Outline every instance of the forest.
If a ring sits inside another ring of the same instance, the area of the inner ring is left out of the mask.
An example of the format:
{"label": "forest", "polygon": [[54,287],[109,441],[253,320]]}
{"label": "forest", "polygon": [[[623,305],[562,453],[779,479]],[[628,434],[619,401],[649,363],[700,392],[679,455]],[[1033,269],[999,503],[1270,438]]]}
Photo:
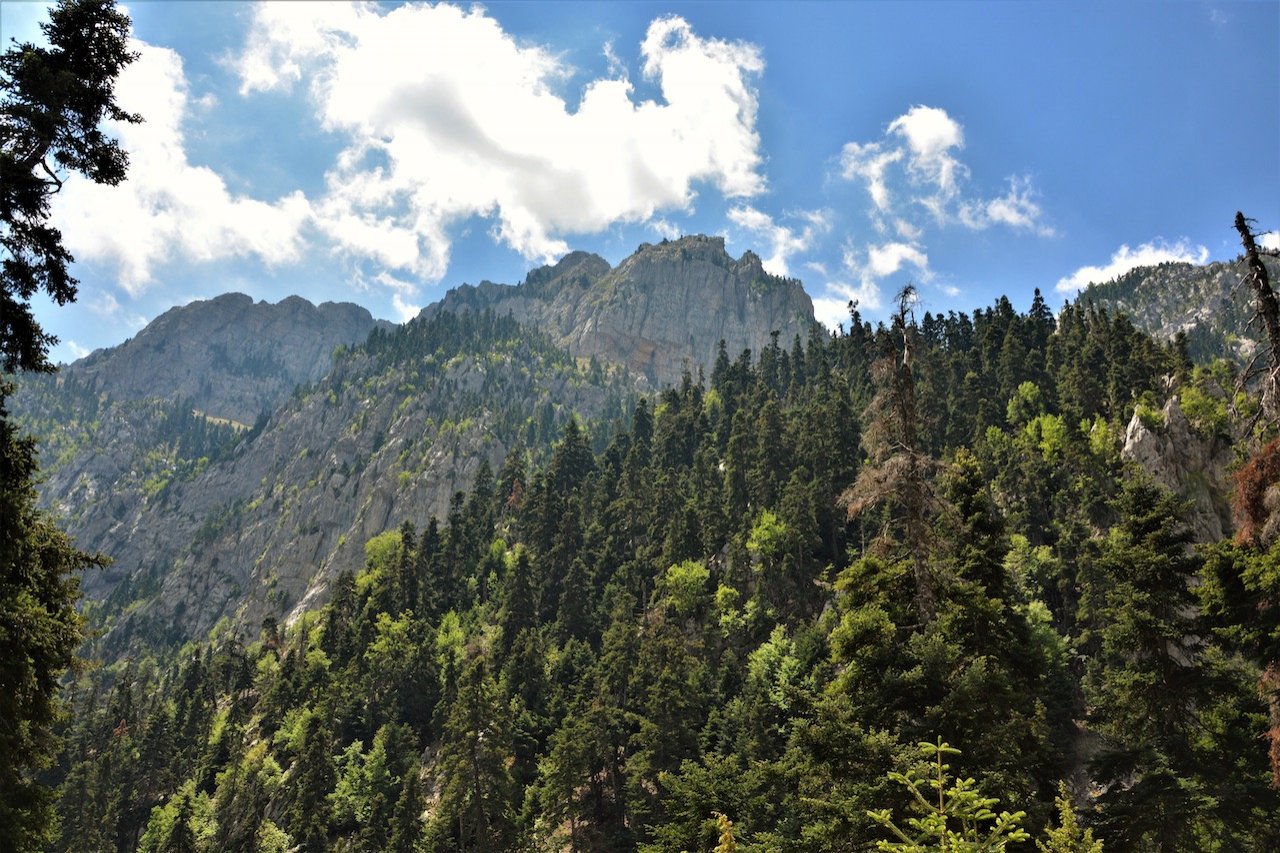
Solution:
{"label": "forest", "polygon": [[[587,427],[569,417],[544,464],[519,442],[496,473],[486,467],[443,519],[414,517],[366,542],[364,570],[337,578],[328,604],[285,626],[269,618],[254,637],[227,628],[169,655],[143,656],[83,672],[72,684],[64,753],[47,780],[57,785],[61,834],[54,850],[754,850],[971,849],[1273,850],[1280,844],[1275,730],[1267,737],[1280,639],[1280,572],[1265,492],[1280,466],[1278,446],[1247,437],[1235,494],[1240,533],[1235,540],[1193,544],[1185,504],[1119,455],[1132,412],[1157,421],[1165,398],[1179,395],[1198,435],[1238,431],[1258,402],[1231,384],[1229,364],[1194,365],[1179,344],[1162,345],[1091,303],[1068,304],[1056,319],[1039,295],[1025,315],[1004,300],[972,314],[914,317],[907,300],[890,323],[873,326],[853,310],[847,331],[719,358],[711,373],[636,402],[628,420]],[[380,358],[413,359],[422,334],[411,324],[370,340]],[[946,792],[937,822],[915,809]]]}
{"label": "forest", "polygon": [[[78,548],[39,502],[41,452],[29,429],[58,433],[43,449],[50,470],[92,443],[100,418],[140,430],[120,465],[145,504],[161,506],[219,462],[244,456],[265,432],[200,414],[187,400],[123,404],[56,375],[33,296],[61,306],[78,298],[72,258],[51,218],[51,201],[72,173],[110,187],[125,181],[129,155],[101,125],[141,122],[114,99],[119,73],[137,58],[128,16],[108,0],[61,0],[51,8],[42,45],[13,43],[0,58],[0,636],[0,848],[21,851],[259,852],[672,851],[1280,851],[1280,310],[1244,215],[1236,214],[1266,339],[1261,376],[1236,358],[1248,329],[1160,341],[1085,295],[1054,312],[1039,291],[1024,314],[1006,297],[971,313],[927,313],[909,285],[886,320],[870,323],[851,302],[845,324],[734,353],[722,341],[714,364],[656,392],[609,365],[580,361],[512,318],[487,312],[425,314],[336,353],[334,372],[294,396],[321,411],[362,398],[421,413],[422,432],[456,434],[482,416],[505,461],[484,461],[442,514],[417,506],[365,540],[360,570],[340,572],[313,605],[251,624],[227,617],[199,636],[110,632],[162,592],[163,565],[108,602],[80,601],[79,583],[108,562]],[[1201,468],[1178,494],[1159,482],[1154,466],[1202,456],[1226,448],[1229,495]],[[10,412],[20,383],[43,405],[23,429]],[[301,489],[264,479],[263,515]],[[221,516],[192,522],[192,539],[214,538]],[[395,457],[408,484],[426,451]],[[1131,449],[1142,435],[1155,450],[1139,461]],[[344,421],[354,446],[369,431]],[[587,417],[570,391],[598,404]],[[1111,284],[1132,297],[1138,277]]]}

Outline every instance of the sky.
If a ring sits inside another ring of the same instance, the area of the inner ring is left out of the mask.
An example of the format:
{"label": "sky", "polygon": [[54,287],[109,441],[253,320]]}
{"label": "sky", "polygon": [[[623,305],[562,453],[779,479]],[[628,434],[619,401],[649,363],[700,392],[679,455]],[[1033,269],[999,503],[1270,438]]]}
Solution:
{"label": "sky", "polygon": [[[295,293],[314,301],[357,301],[379,317],[402,322],[461,282],[521,282],[528,271],[578,248],[617,264],[644,243],[692,233],[723,234],[730,255],[754,250],[775,274],[801,279],[824,323],[838,324],[854,299],[865,317],[883,318],[896,290],[914,282],[924,311],[971,311],[1004,294],[1024,310],[1038,287],[1057,306],[1090,281],[1106,281],[1141,263],[1229,260],[1240,253],[1232,221],[1237,210],[1280,232],[1280,2],[869,2],[368,4],[153,1],[128,4],[137,58],[117,81],[118,102],[146,121],[112,128],[132,157],[128,181],[110,188],[73,176],[53,201],[53,217],[76,261],[79,301],[61,308],[37,299],[37,320],[62,339],[52,357],[63,362],[121,342],[170,307],[236,290],[273,303]],[[2,42],[39,40],[45,3],[1,0]]]}

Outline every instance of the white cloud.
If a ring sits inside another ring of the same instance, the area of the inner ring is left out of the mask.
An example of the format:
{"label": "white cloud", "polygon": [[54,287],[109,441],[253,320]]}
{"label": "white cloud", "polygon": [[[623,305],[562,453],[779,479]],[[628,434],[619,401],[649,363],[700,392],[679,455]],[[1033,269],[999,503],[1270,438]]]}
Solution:
{"label": "white cloud", "polygon": [[903,151],[899,149],[885,150],[881,144],[876,142],[862,144],[850,142],[843,147],[841,155],[841,173],[845,180],[864,179],[873,203],[878,210],[883,211],[889,209],[890,201],[886,178],[889,167],[903,158]]}
{"label": "white cloud", "polygon": [[378,283],[392,291],[391,304],[401,322],[405,322],[416,317],[421,310],[422,305],[408,301],[419,294],[419,287],[411,282],[396,278],[384,270],[376,275],[374,280]]}
{"label": "white cloud", "polygon": [[91,354],[91,350],[79,344],[73,340],[68,339],[62,342],[76,360]]}
{"label": "white cloud", "polygon": [[1005,195],[990,200],[964,203],[957,212],[961,223],[976,230],[981,230],[993,225],[1005,225],[1016,230],[1027,230],[1046,237],[1054,236],[1055,230],[1041,222],[1042,211],[1036,199],[1038,193],[1034,190],[1030,178],[1024,176],[1008,178],[1009,189]]}
{"label": "white cloud", "polygon": [[813,298],[815,318],[833,331],[842,322],[847,328],[849,319],[848,303],[852,300],[860,311],[877,311],[884,305],[880,287],[873,281],[865,280],[860,283],[852,283],[842,280],[831,280],[824,284],[824,295]]}
{"label": "white cloud", "polygon": [[927,276],[929,263],[927,255],[917,247],[908,244],[893,242],[867,248],[867,262],[864,268],[864,278],[873,279],[881,279],[900,271],[903,267],[909,265],[915,267],[922,276]]}
{"label": "white cloud", "polygon": [[401,322],[407,322],[417,316],[422,309],[421,305],[413,304],[406,301],[399,292],[393,294],[392,299],[392,304],[399,317]]}
{"label": "white cloud", "polygon": [[1203,264],[1208,261],[1209,251],[1205,246],[1194,246],[1184,239],[1170,245],[1162,241],[1145,243],[1132,250],[1127,244],[1121,245],[1106,264],[1085,266],[1058,281],[1055,288],[1058,293],[1073,295],[1089,284],[1108,282],[1139,266],[1150,266],[1168,262]]}
{"label": "white cloud", "polygon": [[890,241],[861,250],[847,244],[843,253],[843,270],[840,277],[829,279],[823,286],[823,295],[813,299],[816,318],[830,328],[848,320],[847,302],[856,301],[860,309],[874,311],[883,307],[883,293],[879,282],[908,268],[913,268],[918,281],[929,281],[932,277],[927,254],[919,245]]}
{"label": "white cloud", "polygon": [[[833,331],[839,326],[843,325],[847,329],[849,324],[850,316],[848,308],[848,302],[855,297],[843,298],[829,296],[827,297],[817,297],[812,300],[814,308],[815,319]],[[835,293],[835,285],[828,285],[829,289]]]}
{"label": "white cloud", "polygon": [[518,42],[480,7],[403,6],[386,13],[370,5],[267,3],[256,6],[250,34],[238,63],[243,93],[288,89],[306,78],[321,125],[348,138],[348,146],[328,174],[326,196],[315,204],[318,225],[336,249],[432,280],[442,277],[450,259],[449,225],[474,215],[493,217],[493,237],[532,259],[550,260],[568,250],[564,235],[598,232],[617,222],[649,222],[661,211],[690,209],[701,181],[730,198],[750,197],[763,191],[753,79],[764,67],[757,48],[748,44],[701,38],[679,16],[653,20],[640,47],[643,74],[661,92],[661,100],[639,100],[614,56],[612,77],[587,81],[574,112],[556,90],[572,72],[547,49]]}
{"label": "white cloud", "polygon": [[917,197],[917,201],[925,205],[940,222],[944,219],[947,203],[959,193],[958,182],[968,177],[968,169],[951,153],[964,147],[963,128],[942,109],[922,106],[914,106],[906,113],[889,124],[888,133],[905,139],[909,150],[906,169],[915,183],[934,186],[934,195]]}
{"label": "white cloud", "polygon": [[840,156],[840,175],[846,180],[864,182],[871,200],[872,225],[880,234],[896,233],[900,239],[918,242],[927,224],[938,227],[957,224],[979,230],[999,225],[1050,237],[1054,229],[1045,225],[1036,190],[1029,177],[1010,177],[1006,194],[992,198],[971,195],[967,190],[971,169],[956,155],[965,148],[964,127],[941,108],[917,105],[890,122],[881,140],[845,143]]}
{"label": "white cloud", "polygon": [[662,217],[650,220],[649,225],[659,236],[665,239],[672,240],[678,238],[681,234],[680,229],[673,223]]}
{"label": "white cloud", "polygon": [[1257,243],[1261,248],[1273,251],[1280,251],[1280,232],[1273,232],[1264,233],[1258,238]]}
{"label": "white cloud", "polygon": [[135,333],[148,323],[147,317],[135,311],[128,310],[123,306],[112,292],[100,289],[84,300],[83,304],[95,315],[105,321],[110,321],[110,325],[116,328],[123,328]]}
{"label": "white cloud", "polygon": [[174,51],[131,39],[130,46],[140,57],[121,73],[115,89],[121,108],[142,114],[143,124],[108,123],[130,155],[129,179],[115,187],[73,178],[53,200],[53,215],[71,252],[82,260],[104,261],[118,267],[120,285],[133,296],[150,284],[156,266],[178,255],[200,262],[236,256],[253,256],[270,265],[297,260],[303,247],[300,230],[311,214],[306,198],[296,192],[273,203],[230,194],[223,179],[209,168],[190,164],[185,151],[182,124],[190,108],[190,96],[180,57]]}
{"label": "white cloud", "polygon": [[771,216],[753,207],[744,205],[732,208],[727,212],[731,222],[754,237],[765,242],[769,255],[762,259],[763,267],[772,274],[784,277],[790,276],[789,259],[792,255],[809,250],[818,236],[827,232],[830,226],[827,216],[822,211],[807,211],[795,214],[794,218],[802,219],[803,223],[799,230],[776,223]]}

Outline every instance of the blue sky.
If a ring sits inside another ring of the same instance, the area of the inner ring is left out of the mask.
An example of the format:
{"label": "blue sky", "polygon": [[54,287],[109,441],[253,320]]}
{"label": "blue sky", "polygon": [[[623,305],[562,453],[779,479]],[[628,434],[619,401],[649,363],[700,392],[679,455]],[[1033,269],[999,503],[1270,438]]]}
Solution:
{"label": "blue sky", "polygon": [[[290,295],[359,302],[381,317],[400,321],[462,281],[518,282],[529,269],[570,249],[591,249],[615,264],[643,243],[686,233],[723,234],[732,255],[754,249],[774,271],[802,279],[822,318],[835,321],[851,297],[873,318],[906,281],[918,284],[926,310],[971,310],[1004,293],[1025,308],[1037,286],[1057,305],[1088,280],[1106,280],[1140,262],[1229,259],[1239,252],[1231,222],[1236,209],[1280,230],[1280,3],[1010,2],[382,5],[148,1],[129,6],[140,56],[119,83],[120,100],[148,122],[118,131],[134,158],[129,182],[111,189],[70,181],[55,203],[55,218],[76,258],[81,298],[71,307],[38,306],[39,318],[63,341],[53,355],[63,360],[119,342],[170,306],[236,289],[273,302]],[[34,39],[44,4],[4,0],[0,10],[3,38]]]}

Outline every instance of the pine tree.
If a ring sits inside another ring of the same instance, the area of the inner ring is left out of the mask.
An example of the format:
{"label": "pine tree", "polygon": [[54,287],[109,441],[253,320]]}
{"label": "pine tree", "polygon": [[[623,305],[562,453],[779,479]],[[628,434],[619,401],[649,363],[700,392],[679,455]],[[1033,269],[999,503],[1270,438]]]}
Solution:
{"label": "pine tree", "polygon": [[[1104,738],[1104,748],[1093,764],[1095,778],[1103,785],[1098,826],[1103,841],[1111,846],[1169,851],[1196,849],[1206,843],[1205,830],[1224,819],[1213,780],[1222,760],[1205,751],[1201,731],[1220,687],[1204,632],[1199,623],[1192,584],[1202,561],[1189,549],[1190,534],[1182,523],[1183,507],[1177,498],[1153,485],[1140,481],[1127,483],[1117,505],[1121,522],[1112,530],[1088,576],[1083,605],[1098,640],[1099,652],[1089,663],[1085,686],[1091,708],[1088,724]],[[1228,824],[1221,829],[1238,832],[1243,828]]]}
{"label": "pine tree", "polygon": [[41,24],[49,47],[15,43],[0,58],[0,242],[4,257],[0,271],[0,373],[49,369],[46,352],[57,340],[41,328],[31,313],[29,301],[40,290],[61,306],[76,299],[78,281],[67,271],[73,256],[64,248],[60,231],[48,223],[51,196],[61,188],[69,171],[78,172],[98,184],[118,185],[126,176],[129,156],[99,126],[105,120],[138,123],[142,118],[119,108],[113,91],[120,71],[137,57],[126,48],[131,20],[109,0],[60,0],[50,11],[49,21]]}

